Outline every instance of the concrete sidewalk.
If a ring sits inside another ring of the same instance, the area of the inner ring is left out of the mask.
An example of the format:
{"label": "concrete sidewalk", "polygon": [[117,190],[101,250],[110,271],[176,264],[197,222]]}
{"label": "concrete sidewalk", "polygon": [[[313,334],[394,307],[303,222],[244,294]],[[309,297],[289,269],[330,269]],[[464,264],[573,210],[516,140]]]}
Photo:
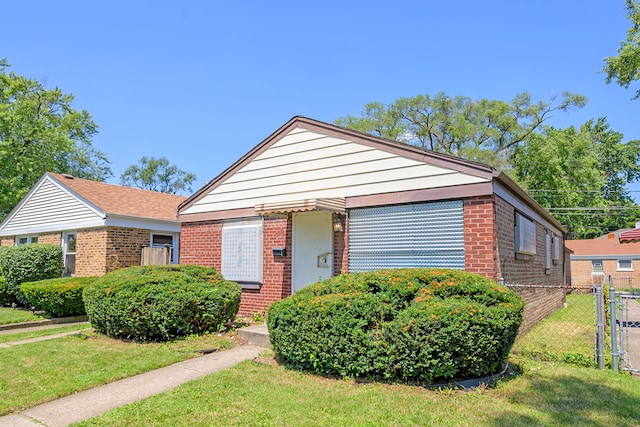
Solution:
{"label": "concrete sidewalk", "polygon": [[245,344],[233,348],[180,362],[166,367],[97,387],[62,398],[28,409],[23,412],[0,417],[0,427],[27,427],[48,426],[52,427],[65,426],[94,417],[119,406],[145,399],[153,395],[170,390],[184,383],[233,366],[243,361],[256,358],[265,348],[250,344]]}

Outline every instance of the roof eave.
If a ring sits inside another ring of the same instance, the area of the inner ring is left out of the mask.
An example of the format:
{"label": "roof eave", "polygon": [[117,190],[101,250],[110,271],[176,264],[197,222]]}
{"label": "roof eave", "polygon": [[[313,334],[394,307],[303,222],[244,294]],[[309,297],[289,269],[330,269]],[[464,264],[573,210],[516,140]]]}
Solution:
{"label": "roof eave", "polygon": [[195,204],[198,200],[221,183],[227,178],[264,151],[273,143],[296,127],[301,127],[314,131],[319,131],[343,139],[351,138],[356,142],[370,144],[380,149],[397,153],[421,161],[433,163],[471,175],[483,177],[489,180],[493,175],[494,171],[490,166],[449,155],[426,150],[399,142],[390,140],[301,116],[295,116],[275,131],[246,154],[221,173],[198,190],[178,206],[178,215],[184,210]]}

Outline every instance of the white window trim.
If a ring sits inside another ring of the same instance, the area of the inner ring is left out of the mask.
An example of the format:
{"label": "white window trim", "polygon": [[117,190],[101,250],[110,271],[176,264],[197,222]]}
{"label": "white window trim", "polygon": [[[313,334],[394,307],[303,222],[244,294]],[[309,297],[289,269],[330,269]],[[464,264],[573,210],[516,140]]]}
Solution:
{"label": "white window trim", "polygon": [[263,282],[263,249],[264,243],[263,218],[248,218],[236,220],[228,220],[223,222],[222,233],[222,248],[221,273],[226,280],[236,281],[245,288],[259,287]]}
{"label": "white window trim", "polygon": [[179,234],[175,233],[165,232],[151,232],[150,236],[149,247],[161,248],[166,245],[154,245],[153,240],[154,235],[171,236],[172,238],[172,242],[171,249],[172,247],[171,259],[171,263],[178,264],[179,262],[178,248]]}
{"label": "white window trim", "polygon": [[[77,242],[78,234],[76,230],[70,230],[62,232],[62,255],[64,270],[66,273],[67,265],[66,260],[69,253],[68,249],[67,238],[70,235],[75,235],[76,243],[76,251],[70,253],[76,255],[76,262],[77,260]],[[75,276],[75,268],[74,271],[70,276]]]}
{"label": "white window trim", "polygon": [[[14,244],[17,246],[22,244],[26,244],[37,243],[39,235],[20,235],[22,236],[17,236],[16,235]],[[24,243],[19,243],[20,239],[24,239],[26,238],[28,240]],[[35,243],[34,241],[35,238]]]}
{"label": "white window trim", "polygon": [[[631,259],[618,259],[617,262],[617,271],[621,271],[630,272],[634,271],[633,266],[633,260]],[[632,266],[628,268],[622,267],[621,268],[620,263],[621,261],[628,261],[631,265]]]}
{"label": "white window trim", "polygon": [[[592,274],[603,275],[604,275],[604,265],[603,260],[597,259],[599,260],[592,260]],[[595,271],[595,267],[596,263],[600,265],[600,267],[601,271]]]}

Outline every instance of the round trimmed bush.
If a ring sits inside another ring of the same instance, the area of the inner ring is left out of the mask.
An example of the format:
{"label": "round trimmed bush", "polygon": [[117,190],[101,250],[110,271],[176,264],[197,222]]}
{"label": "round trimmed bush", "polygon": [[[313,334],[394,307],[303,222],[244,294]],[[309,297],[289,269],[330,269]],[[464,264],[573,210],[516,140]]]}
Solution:
{"label": "round trimmed bush", "polygon": [[85,308],[82,296],[84,287],[96,279],[95,277],[66,277],[62,278],[56,278],[32,282],[21,283],[20,288],[23,294],[31,305],[46,312],[53,317],[76,316],[85,314]]}
{"label": "round trimmed bush", "polygon": [[273,349],[279,361],[291,368],[319,374],[424,384],[445,381],[476,378],[496,373],[504,366],[522,320],[523,302],[516,293],[482,276],[457,270],[435,269],[397,269],[340,275],[308,286],[293,295],[275,303],[270,307],[267,320]]}
{"label": "round trimmed bush", "polygon": [[143,341],[165,341],[181,336],[206,333],[218,330],[234,319],[239,308],[241,289],[237,283],[224,280],[221,274],[213,268],[190,265],[163,265],[155,266],[132,267],[111,272],[97,279],[91,284],[85,287],[83,294],[86,312],[93,327],[98,331],[113,337],[132,339]]}

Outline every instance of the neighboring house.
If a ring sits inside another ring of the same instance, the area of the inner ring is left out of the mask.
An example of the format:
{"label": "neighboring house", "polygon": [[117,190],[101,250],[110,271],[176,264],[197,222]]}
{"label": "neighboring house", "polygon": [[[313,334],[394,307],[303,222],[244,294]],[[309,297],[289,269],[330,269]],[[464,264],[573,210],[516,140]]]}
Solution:
{"label": "neighboring house", "polygon": [[612,286],[620,288],[640,287],[640,228],[629,230],[619,230],[594,239],[582,240],[569,240],[565,242],[566,246],[574,252],[570,255],[571,262],[571,287],[591,290],[593,284],[608,284],[610,278]]}
{"label": "neighboring house", "polygon": [[0,225],[0,246],[8,246],[33,243],[61,244],[63,249],[64,274],[71,276],[99,276],[117,269],[141,264],[142,247],[164,247],[172,262],[177,263],[179,258],[179,239],[180,225],[176,217],[178,205],[187,198],[184,197],[76,178],[69,175],[46,173],[18,205],[11,211]]}
{"label": "neighboring house", "polygon": [[467,270],[517,287],[529,305],[525,316],[533,323],[563,305],[564,299],[564,262],[563,227],[507,176],[485,165],[379,138],[303,117],[296,116],[180,205],[178,217],[182,225],[180,262],[216,266],[227,279],[238,281],[243,287],[240,313],[247,314],[265,311],[269,305],[320,279],[341,273],[400,267],[441,267]]}

